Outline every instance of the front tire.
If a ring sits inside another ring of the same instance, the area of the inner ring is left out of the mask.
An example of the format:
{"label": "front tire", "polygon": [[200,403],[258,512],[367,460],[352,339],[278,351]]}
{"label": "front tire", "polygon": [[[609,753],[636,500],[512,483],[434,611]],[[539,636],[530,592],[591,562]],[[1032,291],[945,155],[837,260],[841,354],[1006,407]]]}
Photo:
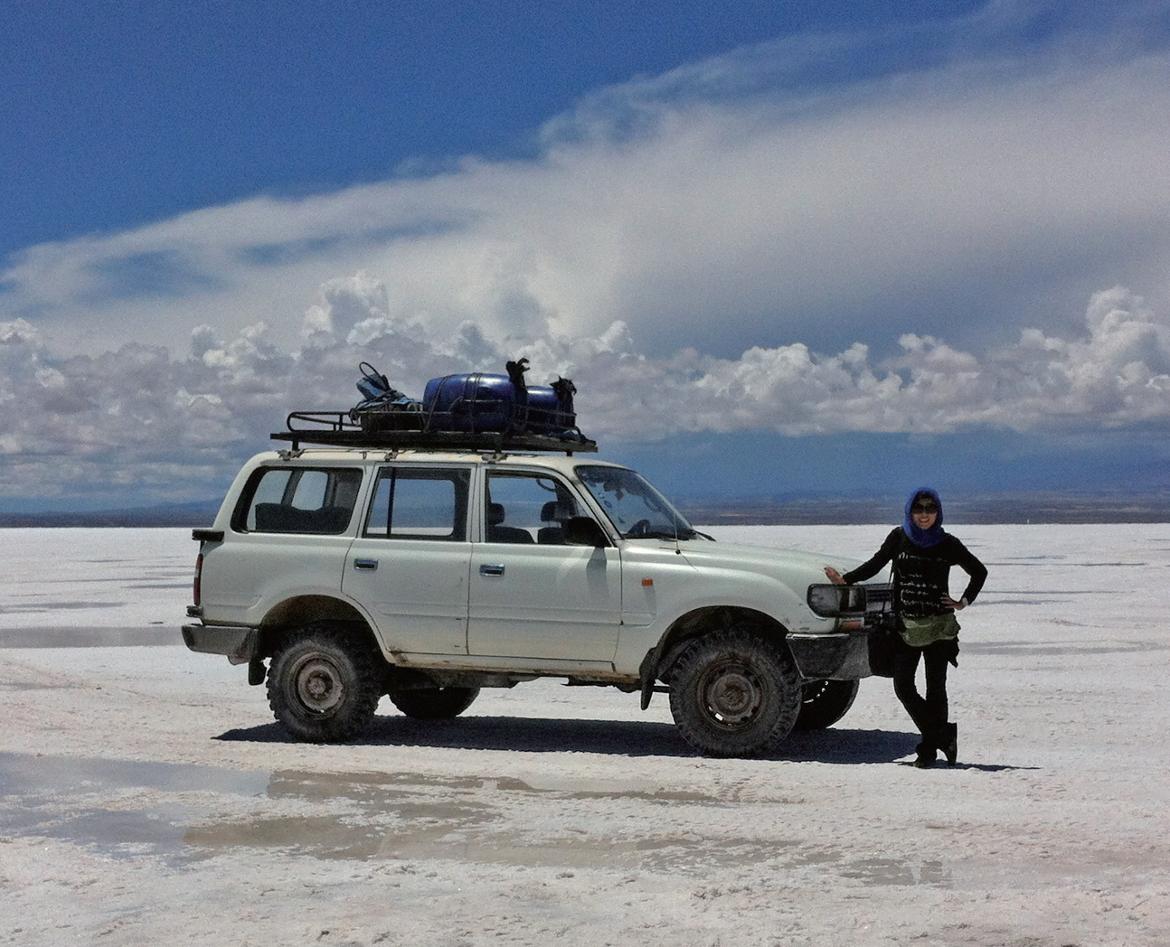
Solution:
{"label": "front tire", "polygon": [[804,731],[828,728],[841,719],[853,704],[859,689],[859,680],[816,680],[807,682],[802,685],[802,697],[800,711],[795,724],[795,729]]}
{"label": "front tire", "polygon": [[801,686],[797,668],[782,641],[770,641],[749,627],[737,626],[700,638],[684,651],[672,670],[670,681],[670,709],[684,740],[704,754],[718,757],[751,756],[776,747],[792,730],[800,709]]}
{"label": "front tire", "polygon": [[415,719],[428,720],[451,719],[459,715],[470,706],[479,694],[480,689],[476,687],[436,687],[414,688],[389,691],[388,696],[394,706],[407,716]]}
{"label": "front tire", "polygon": [[333,622],[316,622],[296,631],[280,644],[272,659],[267,678],[267,691],[270,706],[276,718],[296,739],[318,743],[346,741],[360,735],[372,721],[381,693],[381,677],[384,673],[383,660],[371,642],[351,626]]}

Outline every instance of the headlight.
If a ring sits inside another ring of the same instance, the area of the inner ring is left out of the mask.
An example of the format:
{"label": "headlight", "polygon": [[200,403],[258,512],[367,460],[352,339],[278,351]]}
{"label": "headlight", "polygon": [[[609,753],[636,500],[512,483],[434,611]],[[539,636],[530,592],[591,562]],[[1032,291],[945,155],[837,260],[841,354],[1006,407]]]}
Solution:
{"label": "headlight", "polygon": [[813,584],[808,587],[807,602],[814,613],[822,617],[835,617],[848,614],[863,615],[866,609],[866,591],[863,585]]}

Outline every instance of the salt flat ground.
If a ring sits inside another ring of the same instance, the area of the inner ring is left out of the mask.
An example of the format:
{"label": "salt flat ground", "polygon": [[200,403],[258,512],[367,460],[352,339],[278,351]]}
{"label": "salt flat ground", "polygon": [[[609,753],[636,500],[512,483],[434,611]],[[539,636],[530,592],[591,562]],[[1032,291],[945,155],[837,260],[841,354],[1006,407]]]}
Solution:
{"label": "salt flat ground", "polygon": [[[662,694],[642,713],[636,696],[545,681],[487,692],[458,721],[424,725],[405,719],[384,701],[372,733],[355,745],[321,747],[291,743],[272,721],[262,692],[222,658],[190,654],[178,642],[195,549],[186,530],[3,530],[0,545],[0,944],[529,944],[872,944],[1081,945],[1170,943],[1170,771],[1167,602],[1170,526],[956,526],[992,573],[980,602],[963,615],[963,651],[951,684],[953,714],[960,723],[960,766],[920,771],[908,765],[916,739],[886,680],[867,679],[853,709],[834,729],[790,739],[772,759],[712,760],[694,756],[675,732]],[[860,560],[876,548],[886,530],[870,527],[715,527],[719,540],[828,550]]]}

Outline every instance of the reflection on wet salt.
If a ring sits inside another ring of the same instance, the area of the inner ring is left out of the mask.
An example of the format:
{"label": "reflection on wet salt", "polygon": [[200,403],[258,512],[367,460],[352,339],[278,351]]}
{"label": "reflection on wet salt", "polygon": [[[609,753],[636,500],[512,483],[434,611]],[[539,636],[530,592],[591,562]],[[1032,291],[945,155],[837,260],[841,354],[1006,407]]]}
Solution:
{"label": "reflection on wet salt", "polygon": [[183,833],[195,814],[190,807],[175,801],[162,805],[153,803],[135,808],[122,807],[114,809],[84,804],[96,795],[140,789],[185,792],[193,790],[251,795],[264,791],[268,775],[195,765],[84,758],[64,758],[0,752],[0,792],[4,801],[0,808],[0,833],[58,839],[92,847],[112,857],[127,858],[147,854],[180,857],[184,851]]}
{"label": "reflection on wet salt", "polygon": [[561,779],[551,776],[541,778],[540,784],[511,777],[454,777],[407,773],[374,773],[342,774],[278,771],[269,781],[268,794],[272,797],[293,796],[317,799],[344,797],[357,799],[376,791],[385,792],[387,787],[422,787],[460,790],[490,790],[540,794],[555,793],[563,798],[575,800],[600,799],[634,799],[646,801],[718,803],[722,801],[719,797],[697,792],[659,788],[649,788],[643,783],[620,784],[612,780],[596,780],[568,777]]}
{"label": "reflection on wet salt", "polygon": [[179,856],[183,849],[181,810],[175,807],[152,807],[135,810],[113,810],[97,808],[73,812],[65,816],[53,815],[39,810],[16,807],[10,816],[0,817],[0,824],[5,830],[27,836],[57,839],[95,848],[103,854],[118,859],[127,859],[145,855]]}
{"label": "reflection on wet salt", "polygon": [[83,686],[78,684],[52,684],[25,682],[12,682],[0,681],[0,691],[25,692],[44,690],[61,690],[76,689]]}
{"label": "reflection on wet salt", "polygon": [[1005,642],[985,643],[981,642],[963,643],[962,650],[977,654],[992,655],[1041,655],[1120,654],[1170,650],[1170,643],[1153,644],[1142,642],[1092,642],[1076,641],[1034,642],[1030,641],[1014,642]]}
{"label": "reflection on wet salt", "polygon": [[137,787],[180,791],[194,789],[250,795],[261,793],[267,788],[268,773],[224,769],[203,765],[103,759],[99,758],[66,758],[16,753],[0,753],[0,790],[7,794],[33,794],[51,790],[56,793],[98,789]]}
{"label": "reflection on wet salt", "polygon": [[624,839],[579,834],[528,843],[516,843],[516,831],[493,828],[501,824],[494,806],[460,806],[448,808],[445,815],[410,819],[408,809],[396,825],[383,827],[375,823],[323,816],[257,819],[190,828],[184,835],[184,843],[212,855],[216,850],[244,847],[276,848],[325,859],[387,860],[447,860],[522,867],[640,869],[700,876],[712,867],[730,867],[767,862],[797,843],[763,843],[757,839],[721,838],[716,845],[709,839],[678,836]]}
{"label": "reflection on wet salt", "polygon": [[929,860],[914,862],[890,858],[871,858],[847,862],[841,869],[841,874],[845,877],[863,881],[870,885],[893,886],[906,886],[925,885],[935,887],[950,887],[953,881],[951,872],[941,861]]}
{"label": "reflection on wet salt", "polygon": [[453,777],[400,773],[335,774],[283,770],[272,775],[268,788],[269,798],[325,802],[340,798],[356,803],[361,814],[337,818],[322,816],[231,820],[191,827],[183,837],[188,846],[209,851],[243,846],[280,848],[326,859],[449,859],[531,867],[612,867],[701,874],[713,865],[723,867],[768,861],[795,844],[744,838],[722,839],[713,847],[711,840],[686,836],[657,836],[628,839],[574,835],[519,844],[505,814],[524,804],[500,795],[530,795],[539,806],[556,805],[583,800],[653,800],[710,805],[726,804],[718,797],[700,793],[566,779],[562,789],[535,786],[522,780],[505,777]]}
{"label": "reflection on wet salt", "polygon": [[69,601],[41,600],[33,603],[9,605],[0,607],[0,614],[33,614],[57,611],[80,610],[95,608],[108,608],[124,606],[127,602],[107,601]]}
{"label": "reflection on wet salt", "polygon": [[13,648],[81,648],[104,647],[171,646],[182,646],[182,640],[177,626],[158,624],[144,627],[76,627],[18,628],[0,629],[0,649]]}
{"label": "reflection on wet salt", "polygon": [[[711,869],[779,861],[794,867],[838,860],[837,856],[790,841],[655,833],[649,825],[644,836],[620,838],[565,829],[563,835],[518,840],[516,793],[544,810],[581,800],[667,798],[703,805],[726,804],[716,796],[617,786],[562,791],[536,788],[522,780],[496,777],[446,777],[401,773],[333,774],[286,770],[271,775],[195,765],[89,759],[63,759],[22,754],[0,754],[0,784],[5,799],[0,811],[0,832],[65,840],[96,849],[117,859],[151,855],[175,862],[198,860],[242,848],[277,849],[298,855],[326,859],[369,860],[455,859],[486,864],[551,867],[639,869],[702,876]],[[295,813],[254,815],[257,797],[281,804],[300,803]],[[159,805],[157,792],[139,807],[134,789],[167,791],[184,796]],[[207,819],[212,805],[217,812],[247,808],[253,815]],[[117,796],[117,808],[91,805],[95,796]],[[341,812],[320,810],[338,800],[346,804]],[[205,792],[218,793],[211,803],[201,801]],[[250,797],[232,803],[230,795]],[[305,814],[303,803],[316,804]]]}

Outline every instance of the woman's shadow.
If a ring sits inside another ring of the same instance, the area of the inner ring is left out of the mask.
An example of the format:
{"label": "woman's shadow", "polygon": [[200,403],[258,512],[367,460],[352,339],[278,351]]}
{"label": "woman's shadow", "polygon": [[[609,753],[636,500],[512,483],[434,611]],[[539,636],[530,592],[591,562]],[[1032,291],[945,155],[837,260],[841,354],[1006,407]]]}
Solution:
{"label": "woman's shadow", "polygon": [[[530,717],[468,716],[439,721],[420,721],[397,715],[378,715],[360,738],[348,742],[352,745],[389,746],[552,753],[593,753],[634,757],[701,757],[684,741],[673,724],[648,721],[624,721]],[[898,731],[832,728],[821,731],[794,731],[774,752],[756,758],[762,760],[851,764],[894,762],[915,752],[918,734]],[[215,739],[234,742],[297,743],[277,722],[262,725],[226,731]],[[962,763],[953,768],[995,771],[1021,768],[1012,766]]]}

